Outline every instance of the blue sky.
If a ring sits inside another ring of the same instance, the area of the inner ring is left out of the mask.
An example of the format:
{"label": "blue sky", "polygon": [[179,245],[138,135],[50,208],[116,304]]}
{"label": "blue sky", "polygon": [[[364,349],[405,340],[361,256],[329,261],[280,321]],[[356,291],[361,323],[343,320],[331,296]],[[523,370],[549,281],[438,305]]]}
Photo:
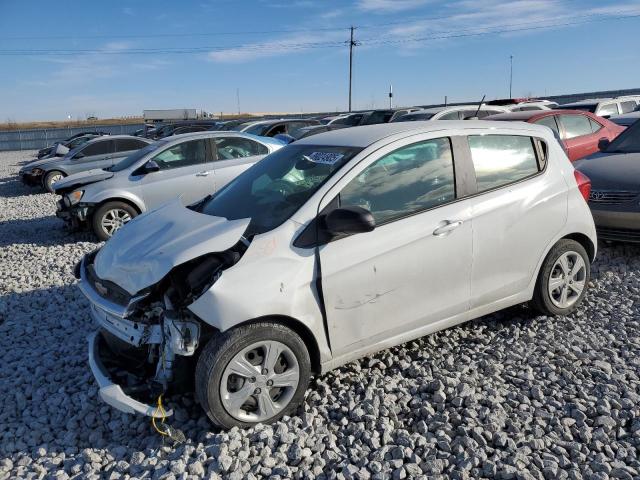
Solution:
{"label": "blue sky", "polygon": [[514,96],[537,96],[606,89],[640,87],[640,53],[636,39],[640,21],[640,0],[609,1],[573,0],[453,0],[287,0],[111,1],[102,2],[1,0],[0,5],[0,51],[14,53],[0,56],[0,121],[53,120],[92,114],[103,117],[141,114],[144,108],[200,108],[215,112],[235,112],[238,88],[242,112],[300,112],[345,110],[347,105],[348,59],[348,26],[357,25],[356,39],[363,43],[354,50],[354,108],[386,107],[389,84],[393,84],[396,105],[439,103],[447,95],[451,101],[479,100],[485,93],[488,99],[509,95],[509,56],[514,55]]}

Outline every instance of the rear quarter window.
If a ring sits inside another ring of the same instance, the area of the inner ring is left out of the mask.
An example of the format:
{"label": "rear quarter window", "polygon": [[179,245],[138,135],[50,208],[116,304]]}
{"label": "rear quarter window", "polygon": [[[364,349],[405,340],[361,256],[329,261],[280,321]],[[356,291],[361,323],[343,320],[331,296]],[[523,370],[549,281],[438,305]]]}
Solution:
{"label": "rear quarter window", "polygon": [[479,135],[468,137],[472,160],[475,170],[478,193],[484,192],[505,186],[537,174],[540,170],[533,139],[527,136],[507,135]]}

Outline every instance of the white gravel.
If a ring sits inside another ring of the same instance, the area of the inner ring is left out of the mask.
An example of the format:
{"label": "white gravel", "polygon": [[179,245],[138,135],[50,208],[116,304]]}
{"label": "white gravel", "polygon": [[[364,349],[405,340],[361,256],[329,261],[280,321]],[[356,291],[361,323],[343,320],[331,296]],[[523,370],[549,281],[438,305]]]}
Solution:
{"label": "white gravel", "polygon": [[594,287],[579,312],[568,318],[535,317],[525,308],[514,308],[379,354],[314,380],[298,416],[267,426],[224,432],[214,431],[191,396],[177,400],[173,425],[185,431],[187,443],[176,447],[164,446],[145,417],[125,415],[101,403],[86,361],[86,334],[93,330],[86,302],[74,285],[72,267],[82,254],[98,246],[88,234],[68,233],[54,216],[54,197],[23,186],[17,178],[18,164],[33,152],[3,152],[0,161],[0,478],[250,478],[394,478],[639,479],[640,473],[640,324],[638,314],[640,283],[639,248],[627,246],[602,246],[593,269]]}

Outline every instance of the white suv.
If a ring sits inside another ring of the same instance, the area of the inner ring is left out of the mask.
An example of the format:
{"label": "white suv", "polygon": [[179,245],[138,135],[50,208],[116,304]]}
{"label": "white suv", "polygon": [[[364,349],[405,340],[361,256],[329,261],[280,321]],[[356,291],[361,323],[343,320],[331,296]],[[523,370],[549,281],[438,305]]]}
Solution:
{"label": "white suv", "polygon": [[[86,255],[76,269],[81,289],[91,302],[91,314],[101,330],[90,339],[90,363],[104,401],[124,411],[161,415],[151,404],[158,395],[192,381],[200,405],[215,424],[228,428],[272,421],[297,410],[312,374],[320,374],[377,351],[525,301],[546,315],[569,315],[585,296],[596,248],[595,227],[585,199],[589,192],[589,180],[575,171],[549,128],[523,123],[463,121],[457,122],[406,122],[345,129],[312,136],[280,149],[251,167],[210,198],[185,208],[178,200],[135,218],[114,235],[97,253]],[[137,375],[138,383],[113,383],[123,368]]]}

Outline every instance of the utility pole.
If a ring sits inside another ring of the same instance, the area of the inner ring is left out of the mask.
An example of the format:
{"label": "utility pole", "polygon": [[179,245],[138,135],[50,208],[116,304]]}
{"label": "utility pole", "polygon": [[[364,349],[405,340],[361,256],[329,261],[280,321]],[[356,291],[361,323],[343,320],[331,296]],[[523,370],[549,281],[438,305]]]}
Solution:
{"label": "utility pole", "polygon": [[512,95],[513,75],[513,55],[510,55],[510,80],[509,93],[509,97],[510,99],[513,98]]}
{"label": "utility pole", "polygon": [[392,109],[393,92],[392,85],[393,84],[390,84],[389,93],[388,92],[389,100],[389,108]]}
{"label": "utility pole", "polygon": [[236,92],[237,100],[237,108],[238,114],[239,116],[241,112],[240,109],[240,98],[239,89],[238,87]]}
{"label": "utility pole", "polygon": [[353,47],[360,45],[354,40],[354,33],[355,27],[351,26],[350,28],[349,55],[349,92],[348,107],[348,111],[351,112],[352,110],[352,81],[353,59]]}

